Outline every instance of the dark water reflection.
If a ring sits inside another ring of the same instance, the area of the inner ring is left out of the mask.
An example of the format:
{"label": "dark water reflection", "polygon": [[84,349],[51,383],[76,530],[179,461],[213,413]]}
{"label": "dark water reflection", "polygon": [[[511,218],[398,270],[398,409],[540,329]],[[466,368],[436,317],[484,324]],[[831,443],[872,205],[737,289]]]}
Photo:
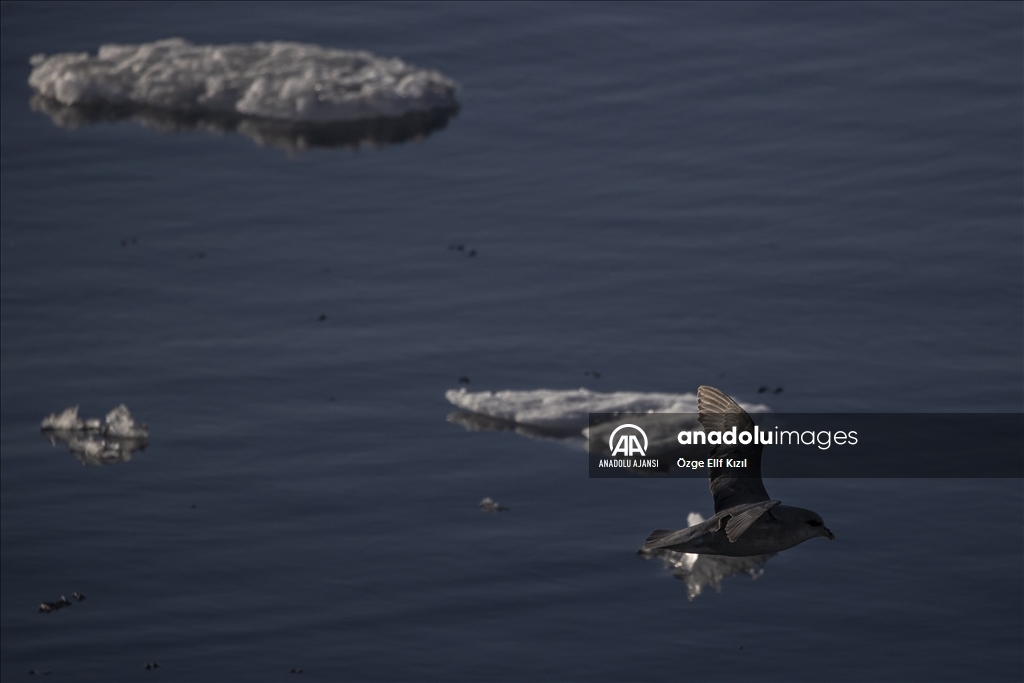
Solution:
{"label": "dark water reflection", "polygon": [[259,145],[295,151],[304,149],[344,147],[354,149],[366,146],[378,146],[422,140],[431,134],[445,128],[458,113],[458,107],[409,113],[395,118],[383,117],[345,122],[321,123],[290,122],[215,113],[196,113],[169,111],[151,107],[109,104],[83,105],[65,105],[51,98],[35,94],[29,103],[32,110],[48,115],[56,126],[73,130],[85,125],[126,121],[130,120],[160,132],[183,132],[204,131],[215,134],[238,133],[250,138]]}
{"label": "dark water reflection", "polygon": [[78,431],[49,429],[42,429],[42,435],[53,445],[62,444],[66,446],[72,455],[84,465],[91,466],[111,465],[130,461],[134,453],[145,450],[149,441],[144,438],[122,438]]}

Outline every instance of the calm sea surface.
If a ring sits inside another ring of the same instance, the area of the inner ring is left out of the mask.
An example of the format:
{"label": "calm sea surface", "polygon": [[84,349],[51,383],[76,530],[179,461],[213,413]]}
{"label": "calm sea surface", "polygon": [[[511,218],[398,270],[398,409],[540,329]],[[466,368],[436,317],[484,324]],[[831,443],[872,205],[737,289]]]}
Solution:
{"label": "calm sea surface", "polygon": [[[688,392],[705,383],[789,412],[1021,412],[1024,381],[1024,78],[1022,8],[1007,4],[715,4],[25,5],[2,4],[2,215],[0,249],[2,379],[0,672],[5,682],[50,669],[50,680],[280,680],[301,667],[305,680],[880,680],[1020,680],[1024,672],[1024,497],[1021,480],[769,480],[772,496],[820,512],[838,540],[809,542],[772,559],[757,580],[739,575],[689,601],[684,583],[634,553],[651,528],[684,526],[688,511],[712,512],[705,481],[589,480],[584,453],[505,432],[469,432],[447,420],[445,393],[466,376],[471,390],[537,388]],[[294,152],[260,146],[242,134],[165,133],[130,121],[63,128],[29,106],[29,57],[177,36],[201,43],[291,40],[397,56],[459,81],[459,115],[418,142]],[[150,446],[125,463],[89,468],[39,434],[40,419],[73,404],[99,418],[122,401],[150,428]],[[88,598],[54,614],[38,614],[38,604],[76,590]],[[484,495],[511,507],[499,516],[479,512]]]}

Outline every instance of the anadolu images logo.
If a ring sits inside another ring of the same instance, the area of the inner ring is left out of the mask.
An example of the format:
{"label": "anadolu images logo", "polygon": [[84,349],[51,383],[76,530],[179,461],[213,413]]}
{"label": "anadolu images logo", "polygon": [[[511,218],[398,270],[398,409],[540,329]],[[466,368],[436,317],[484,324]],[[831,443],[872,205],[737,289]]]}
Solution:
{"label": "anadolu images logo", "polygon": [[[644,457],[648,446],[648,438],[644,430],[637,426],[632,424],[623,424],[616,428],[611,434],[609,438],[609,447],[612,457],[617,455],[634,456],[634,455]],[[616,439],[616,435],[622,430],[628,428],[639,433],[643,440],[642,448],[636,433],[624,433]]]}

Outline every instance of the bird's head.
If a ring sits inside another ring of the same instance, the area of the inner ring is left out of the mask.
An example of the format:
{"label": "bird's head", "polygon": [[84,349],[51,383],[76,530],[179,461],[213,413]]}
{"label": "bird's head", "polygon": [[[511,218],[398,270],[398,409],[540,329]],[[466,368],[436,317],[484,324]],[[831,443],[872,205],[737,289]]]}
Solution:
{"label": "bird's head", "polygon": [[824,536],[834,541],[835,537],[833,533],[824,525],[824,522],[820,515],[810,510],[803,510],[804,515],[802,520],[808,529],[808,534],[810,537],[819,536]]}
{"label": "bird's head", "polygon": [[811,510],[781,505],[771,510],[771,514],[784,523],[786,527],[794,531],[799,543],[819,536],[834,540],[834,535],[825,525],[821,516]]}

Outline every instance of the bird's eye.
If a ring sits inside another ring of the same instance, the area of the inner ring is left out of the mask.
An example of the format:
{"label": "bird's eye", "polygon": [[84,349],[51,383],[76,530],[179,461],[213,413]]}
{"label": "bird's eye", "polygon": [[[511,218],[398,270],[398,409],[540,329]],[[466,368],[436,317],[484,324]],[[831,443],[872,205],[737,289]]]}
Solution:
{"label": "bird's eye", "polygon": [[816,520],[809,520],[808,523],[809,525],[817,527],[822,526],[822,522],[820,522]]}

